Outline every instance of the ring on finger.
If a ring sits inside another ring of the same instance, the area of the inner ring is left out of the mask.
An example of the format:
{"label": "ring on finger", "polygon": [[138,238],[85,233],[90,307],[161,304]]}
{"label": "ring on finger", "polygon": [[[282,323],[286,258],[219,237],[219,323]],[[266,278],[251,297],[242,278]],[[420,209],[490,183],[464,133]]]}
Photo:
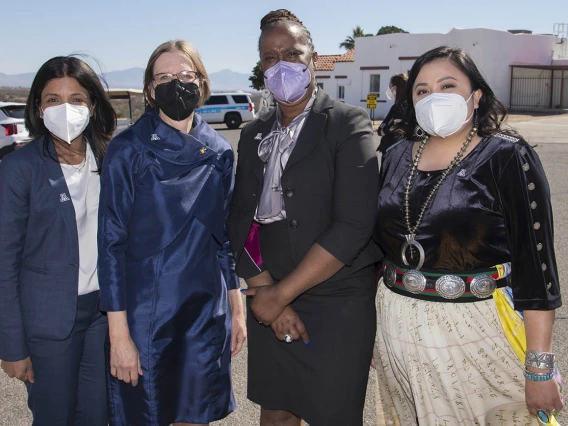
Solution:
{"label": "ring on finger", "polygon": [[284,341],[287,343],[292,343],[293,339],[292,335],[288,333],[284,335]]}
{"label": "ring on finger", "polygon": [[536,414],[539,421],[543,423],[544,424],[548,424],[550,420],[550,412],[547,410],[539,409]]}

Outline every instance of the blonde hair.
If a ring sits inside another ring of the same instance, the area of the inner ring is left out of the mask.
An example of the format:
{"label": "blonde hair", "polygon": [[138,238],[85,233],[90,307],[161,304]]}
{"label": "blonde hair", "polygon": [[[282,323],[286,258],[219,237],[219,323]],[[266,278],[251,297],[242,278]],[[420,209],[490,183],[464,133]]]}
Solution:
{"label": "blonde hair", "polygon": [[144,75],[144,93],[150,105],[155,106],[155,100],[151,95],[150,86],[153,80],[154,72],[154,66],[159,56],[167,52],[177,51],[181,52],[187,56],[194,66],[196,71],[199,75],[201,83],[200,88],[200,99],[197,107],[202,106],[211,95],[209,78],[201,58],[196,48],[190,43],[185,40],[176,39],[165,42],[160,45],[154,50],[149,59]]}

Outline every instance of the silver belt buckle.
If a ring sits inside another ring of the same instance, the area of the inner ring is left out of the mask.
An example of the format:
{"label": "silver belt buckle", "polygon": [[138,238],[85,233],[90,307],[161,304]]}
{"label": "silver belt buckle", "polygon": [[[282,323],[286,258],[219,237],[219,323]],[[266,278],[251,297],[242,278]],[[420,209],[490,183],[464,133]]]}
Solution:
{"label": "silver belt buckle", "polygon": [[404,287],[410,292],[416,294],[423,292],[426,286],[426,279],[422,273],[417,270],[409,270],[404,273],[402,280]]}
{"label": "silver belt buckle", "polygon": [[395,285],[396,279],[396,270],[394,266],[392,264],[388,263],[385,268],[384,271],[384,280],[385,284],[389,287],[393,287]]}
{"label": "silver belt buckle", "polygon": [[458,298],[464,294],[465,290],[465,284],[464,280],[459,277],[452,275],[445,275],[437,279],[435,286],[436,290],[441,297],[448,299],[454,299]]}
{"label": "silver belt buckle", "polygon": [[495,279],[489,275],[483,274],[477,276],[473,278],[470,284],[470,290],[472,294],[479,298],[486,298],[491,296],[497,287]]}

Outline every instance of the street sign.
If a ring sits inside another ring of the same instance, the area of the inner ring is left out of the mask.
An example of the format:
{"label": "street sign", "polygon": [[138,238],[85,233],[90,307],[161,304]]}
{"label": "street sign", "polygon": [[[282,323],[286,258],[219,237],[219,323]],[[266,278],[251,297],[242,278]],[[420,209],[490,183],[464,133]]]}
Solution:
{"label": "street sign", "polygon": [[376,109],[377,99],[378,95],[376,94],[368,94],[367,97],[367,109]]}

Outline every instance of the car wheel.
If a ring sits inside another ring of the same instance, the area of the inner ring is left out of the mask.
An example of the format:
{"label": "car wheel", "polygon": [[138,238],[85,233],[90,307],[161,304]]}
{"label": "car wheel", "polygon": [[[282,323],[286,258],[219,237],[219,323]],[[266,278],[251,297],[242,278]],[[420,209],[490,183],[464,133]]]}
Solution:
{"label": "car wheel", "polygon": [[227,114],[225,118],[225,123],[229,129],[238,129],[242,122],[242,120],[239,114],[233,114]]}

